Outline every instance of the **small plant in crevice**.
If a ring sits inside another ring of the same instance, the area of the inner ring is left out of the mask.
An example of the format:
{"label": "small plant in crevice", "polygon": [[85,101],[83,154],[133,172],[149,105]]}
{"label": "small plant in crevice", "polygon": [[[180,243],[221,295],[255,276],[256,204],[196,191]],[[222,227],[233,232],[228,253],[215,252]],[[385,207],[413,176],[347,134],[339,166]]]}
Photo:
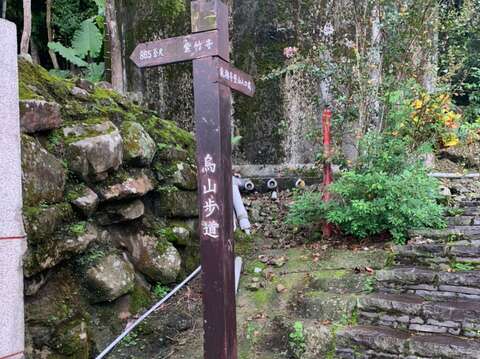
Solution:
{"label": "small plant in crevice", "polygon": [[69,228],[69,231],[72,235],[77,236],[81,236],[86,233],[87,222],[80,222],[72,224]]}
{"label": "small plant in crevice", "polygon": [[363,288],[364,292],[369,293],[373,293],[376,289],[376,285],[377,281],[375,277],[371,276],[372,277],[369,277],[365,280]]}
{"label": "small plant in crevice", "polygon": [[105,250],[98,248],[93,248],[95,249],[91,249],[79,258],[78,262],[80,265],[87,266],[93,265],[97,263],[100,259],[104,258],[107,254]]}
{"label": "small plant in crevice", "polygon": [[161,299],[165,297],[170,291],[170,289],[162,284],[160,282],[153,287],[153,292],[154,296],[158,299]]}
{"label": "small plant in crevice", "polygon": [[293,327],[293,331],[289,335],[289,348],[291,353],[295,358],[300,359],[306,350],[306,342],[304,334],[304,327],[302,322],[296,320]]}
{"label": "small plant in crevice", "polygon": [[246,338],[251,344],[252,345],[256,345],[258,341],[259,337],[259,331],[257,325],[253,323],[249,322],[246,329]]}
{"label": "small plant in crevice", "polygon": [[126,348],[134,347],[138,345],[138,335],[134,332],[132,332],[124,338],[122,342],[122,346]]}
{"label": "small plant in crevice", "polygon": [[450,266],[451,270],[455,272],[461,272],[472,271],[476,269],[476,265],[472,263],[464,262],[466,263],[458,262],[453,262]]}

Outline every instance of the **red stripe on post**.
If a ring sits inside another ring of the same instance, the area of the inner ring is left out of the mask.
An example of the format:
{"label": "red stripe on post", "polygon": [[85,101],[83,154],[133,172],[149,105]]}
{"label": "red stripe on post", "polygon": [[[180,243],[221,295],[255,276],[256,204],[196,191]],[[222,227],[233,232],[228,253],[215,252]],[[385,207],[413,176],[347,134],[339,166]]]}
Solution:
{"label": "red stripe on post", "polygon": [[[20,236],[4,237],[0,237],[0,241],[13,240],[21,240],[26,238],[25,234],[24,236]],[[0,358],[0,359],[4,359],[4,358]],[[6,358],[8,357],[4,357]]]}
{"label": "red stripe on post", "polygon": [[1,359],[11,359],[17,356],[18,356],[22,355],[23,357],[24,351],[21,351],[19,352],[5,356],[0,358]]}

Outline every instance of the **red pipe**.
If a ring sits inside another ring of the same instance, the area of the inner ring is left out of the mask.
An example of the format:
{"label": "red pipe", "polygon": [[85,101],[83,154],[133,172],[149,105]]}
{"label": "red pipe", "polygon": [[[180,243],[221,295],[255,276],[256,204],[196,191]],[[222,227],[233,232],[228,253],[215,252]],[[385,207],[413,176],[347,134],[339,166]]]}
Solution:
{"label": "red pipe", "polygon": [[[324,159],[323,178],[323,186],[324,190],[322,198],[323,202],[330,202],[331,196],[327,189],[329,185],[333,182],[333,173],[331,163],[331,123],[332,111],[327,107],[323,112],[322,118],[323,132]],[[331,224],[325,223],[322,229],[324,239],[325,238],[329,238],[332,236],[333,228]]]}
{"label": "red pipe", "polygon": [[19,356],[23,357],[24,352],[22,351],[19,352],[5,356],[1,358],[0,359],[13,359],[15,357]]}
{"label": "red pipe", "polygon": [[[9,240],[21,240],[26,239],[26,236],[14,236],[12,237],[0,237],[0,241]],[[2,358],[0,358],[0,359],[4,359]]]}

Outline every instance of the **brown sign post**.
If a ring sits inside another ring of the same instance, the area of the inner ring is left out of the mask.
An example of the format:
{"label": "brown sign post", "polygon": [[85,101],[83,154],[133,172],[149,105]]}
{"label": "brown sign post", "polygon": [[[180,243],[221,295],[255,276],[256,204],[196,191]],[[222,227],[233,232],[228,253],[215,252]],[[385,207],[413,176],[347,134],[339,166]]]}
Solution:
{"label": "brown sign post", "polygon": [[232,176],[231,149],[231,88],[248,96],[253,96],[255,92],[255,84],[250,76],[232,67],[229,61],[228,7],[219,0],[198,0],[192,2],[192,35],[157,41],[138,45],[131,57],[138,67],[150,67],[185,61],[193,60],[193,67],[199,196],[200,216],[201,259],[203,275],[204,337],[204,358],[209,359],[237,359],[234,257]]}

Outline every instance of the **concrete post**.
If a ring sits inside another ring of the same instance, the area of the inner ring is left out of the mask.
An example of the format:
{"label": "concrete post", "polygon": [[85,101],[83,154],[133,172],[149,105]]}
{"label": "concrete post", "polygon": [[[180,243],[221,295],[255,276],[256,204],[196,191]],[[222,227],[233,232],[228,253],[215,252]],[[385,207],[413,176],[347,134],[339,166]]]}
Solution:
{"label": "concrete post", "polygon": [[16,26],[10,22],[0,19],[0,48],[2,52],[0,59],[0,189],[0,330],[0,358],[17,359],[24,357],[24,317],[22,257],[26,247],[25,235],[22,218],[22,195],[20,137],[18,83],[17,46]]}

